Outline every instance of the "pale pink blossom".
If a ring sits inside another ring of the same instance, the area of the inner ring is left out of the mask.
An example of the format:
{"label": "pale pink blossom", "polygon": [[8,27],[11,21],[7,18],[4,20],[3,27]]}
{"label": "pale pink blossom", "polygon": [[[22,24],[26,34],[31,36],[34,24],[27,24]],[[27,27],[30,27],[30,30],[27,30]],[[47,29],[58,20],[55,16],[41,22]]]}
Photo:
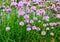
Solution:
{"label": "pale pink blossom", "polygon": [[16,6],[18,4],[15,2],[11,2],[11,6]]}
{"label": "pale pink blossom", "polygon": [[43,20],[48,21],[49,21],[49,16],[45,16],[44,15]]}
{"label": "pale pink blossom", "polygon": [[50,26],[56,26],[58,24],[54,23],[50,23]]}
{"label": "pale pink blossom", "polygon": [[19,24],[19,25],[24,26],[24,22],[22,20]]}
{"label": "pale pink blossom", "polygon": [[25,12],[19,9],[18,11],[18,15],[22,16],[26,13]]}
{"label": "pale pink blossom", "polygon": [[24,18],[27,19],[29,18],[29,15],[24,15]]}
{"label": "pale pink blossom", "polygon": [[46,35],[46,33],[47,32],[43,31],[42,30],[41,35]]}
{"label": "pale pink blossom", "polygon": [[47,27],[49,25],[47,24],[43,24],[44,27]]}
{"label": "pale pink blossom", "polygon": [[32,25],[32,29],[35,30],[38,28],[34,25],[33,27]]}
{"label": "pale pink blossom", "polygon": [[32,29],[29,27],[28,26],[27,31],[30,31]]}
{"label": "pale pink blossom", "polygon": [[11,12],[13,10],[11,8],[7,8],[6,10],[7,12]]}
{"label": "pale pink blossom", "polygon": [[10,29],[10,27],[6,27],[6,31],[9,31]]}
{"label": "pale pink blossom", "polygon": [[27,19],[24,20],[25,23],[29,23],[29,20]]}
{"label": "pale pink blossom", "polygon": [[34,20],[30,20],[30,23],[34,23]]}
{"label": "pale pink blossom", "polygon": [[57,14],[56,18],[60,19],[60,14]]}

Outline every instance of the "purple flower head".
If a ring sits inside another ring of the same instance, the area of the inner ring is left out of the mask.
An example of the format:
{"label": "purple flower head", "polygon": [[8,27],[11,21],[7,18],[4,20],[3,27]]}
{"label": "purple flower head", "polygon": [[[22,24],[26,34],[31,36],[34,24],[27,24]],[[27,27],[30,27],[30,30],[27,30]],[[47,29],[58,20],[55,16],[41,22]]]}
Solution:
{"label": "purple flower head", "polygon": [[47,27],[49,25],[47,24],[43,24],[44,27]]}
{"label": "purple flower head", "polygon": [[31,9],[34,11],[36,11],[36,6],[32,6]]}
{"label": "purple flower head", "polygon": [[11,2],[11,6],[16,6],[18,4],[15,2]]}
{"label": "purple flower head", "polygon": [[24,15],[24,18],[27,19],[29,18],[29,15]]}
{"label": "purple flower head", "polygon": [[46,35],[46,33],[47,32],[43,31],[42,30],[41,35]]}
{"label": "purple flower head", "polygon": [[40,16],[40,10],[38,10],[36,11],[38,16]]}
{"label": "purple flower head", "polygon": [[40,14],[45,14],[45,10],[41,9],[39,11]]}
{"label": "purple flower head", "polygon": [[27,2],[27,6],[31,6],[30,2]]}
{"label": "purple flower head", "polygon": [[8,7],[6,10],[8,13],[12,11],[12,9]]}
{"label": "purple flower head", "polygon": [[34,25],[33,27],[32,25],[32,29],[35,30],[38,28]]}
{"label": "purple flower head", "polygon": [[28,3],[24,0],[23,3],[23,4],[27,4]]}
{"label": "purple flower head", "polygon": [[34,20],[30,20],[30,23],[34,23]]}
{"label": "purple flower head", "polygon": [[27,19],[24,20],[25,23],[29,23],[29,20]]}
{"label": "purple flower head", "polygon": [[53,16],[56,16],[56,14],[53,14]]}
{"label": "purple flower head", "polygon": [[54,23],[50,23],[50,26],[56,26],[58,24]]}
{"label": "purple flower head", "polygon": [[57,11],[57,8],[55,6],[54,11]]}
{"label": "purple flower head", "polygon": [[32,29],[29,27],[28,26],[27,31],[30,31]]}
{"label": "purple flower head", "polygon": [[42,0],[36,0],[36,4],[39,4],[41,1]]}
{"label": "purple flower head", "polygon": [[48,21],[49,21],[49,16],[45,16],[44,15],[43,20]]}
{"label": "purple flower head", "polygon": [[10,27],[6,27],[6,31],[9,31],[10,29]]}
{"label": "purple flower head", "polygon": [[19,6],[20,8],[24,6],[24,4],[21,0],[18,4],[18,8]]}
{"label": "purple flower head", "polygon": [[1,7],[1,9],[5,9],[5,5],[3,4]]}
{"label": "purple flower head", "polygon": [[55,8],[55,4],[52,3],[51,5],[51,9],[54,8]]}
{"label": "purple flower head", "polygon": [[22,16],[26,13],[20,9],[18,11],[18,15]]}
{"label": "purple flower head", "polygon": [[59,1],[60,0],[56,0],[57,4]]}
{"label": "purple flower head", "polygon": [[57,14],[56,18],[60,19],[60,14]]}
{"label": "purple flower head", "polygon": [[24,26],[24,22],[21,21],[19,24],[19,25]]}

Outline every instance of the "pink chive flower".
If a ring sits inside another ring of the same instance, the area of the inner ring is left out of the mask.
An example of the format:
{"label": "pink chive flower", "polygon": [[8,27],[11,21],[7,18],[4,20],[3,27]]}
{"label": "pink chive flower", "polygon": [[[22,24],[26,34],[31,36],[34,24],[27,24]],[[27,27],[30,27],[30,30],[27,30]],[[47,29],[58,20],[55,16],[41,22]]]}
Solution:
{"label": "pink chive flower", "polygon": [[9,31],[10,29],[10,27],[6,27],[6,31]]}
{"label": "pink chive flower", "polygon": [[32,29],[29,27],[28,26],[27,31],[30,31]]}
{"label": "pink chive flower", "polygon": [[28,3],[24,0],[23,3],[23,4],[27,4]]}
{"label": "pink chive flower", "polygon": [[30,2],[27,2],[27,6],[31,6]]}
{"label": "pink chive flower", "polygon": [[36,11],[38,16],[40,16],[40,11],[38,10]]}
{"label": "pink chive flower", "polygon": [[37,14],[38,12],[37,16],[38,15],[45,14],[45,10],[41,9],[39,10],[37,10]]}
{"label": "pink chive flower", "polygon": [[57,11],[57,8],[55,6],[54,11]]}
{"label": "pink chive flower", "polygon": [[30,20],[30,23],[34,23],[34,20]]}
{"label": "pink chive flower", "polygon": [[51,9],[54,8],[55,8],[55,4],[51,4]]}
{"label": "pink chive flower", "polygon": [[35,30],[38,28],[34,25],[33,27],[32,25],[32,29]]}
{"label": "pink chive flower", "polygon": [[49,25],[47,24],[43,24],[44,27],[47,27]]}
{"label": "pink chive flower", "polygon": [[43,31],[42,30],[41,35],[46,35],[46,33],[47,32]]}
{"label": "pink chive flower", "polygon": [[45,14],[45,10],[41,9],[40,12],[40,14]]}
{"label": "pink chive flower", "polygon": [[59,0],[56,0],[56,2],[59,2]]}
{"label": "pink chive flower", "polygon": [[49,16],[45,16],[44,15],[43,20],[48,21],[49,21]]}
{"label": "pink chive flower", "polygon": [[47,26],[46,30],[50,30],[49,26],[48,28]]}
{"label": "pink chive flower", "polygon": [[25,12],[19,9],[18,11],[18,15],[22,16],[26,13]]}
{"label": "pink chive flower", "polygon": [[11,12],[13,10],[11,8],[7,8],[6,10],[7,12]]}
{"label": "pink chive flower", "polygon": [[53,14],[53,16],[56,16],[56,14]]}
{"label": "pink chive flower", "polygon": [[54,36],[54,33],[52,32],[49,34],[52,36]]}
{"label": "pink chive flower", "polygon": [[56,18],[60,19],[60,15],[59,13],[56,17]]}
{"label": "pink chive flower", "polygon": [[36,0],[36,4],[39,4],[40,0]]}
{"label": "pink chive flower", "polygon": [[25,23],[29,23],[29,20],[27,19],[24,20]]}
{"label": "pink chive flower", "polygon": [[24,15],[24,18],[27,19],[29,18],[29,15]]}
{"label": "pink chive flower", "polygon": [[19,24],[19,25],[24,26],[24,22],[21,21]]}
{"label": "pink chive flower", "polygon": [[1,9],[5,9],[5,5],[3,4],[1,7]]}
{"label": "pink chive flower", "polygon": [[24,4],[21,0],[18,4],[18,8],[19,6],[20,8],[24,6]]}
{"label": "pink chive flower", "polygon": [[16,6],[18,4],[15,2],[11,2],[11,6]]}
{"label": "pink chive flower", "polygon": [[32,6],[31,9],[34,11],[36,11],[36,6]]}
{"label": "pink chive flower", "polygon": [[60,2],[59,2],[55,4],[59,5],[57,6],[60,6]]}
{"label": "pink chive flower", "polygon": [[55,23],[50,23],[50,27],[51,25],[52,27],[58,25]]}

